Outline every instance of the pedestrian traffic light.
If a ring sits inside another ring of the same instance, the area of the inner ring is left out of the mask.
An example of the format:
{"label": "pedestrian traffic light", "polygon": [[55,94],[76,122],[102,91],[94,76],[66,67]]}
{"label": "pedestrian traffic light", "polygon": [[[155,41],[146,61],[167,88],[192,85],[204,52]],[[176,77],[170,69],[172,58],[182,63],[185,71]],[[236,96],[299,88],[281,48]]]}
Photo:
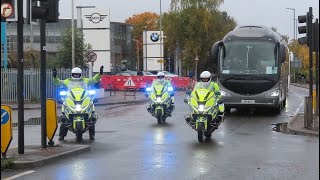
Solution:
{"label": "pedestrian traffic light", "polygon": [[6,22],[17,21],[18,16],[17,13],[17,0],[1,0],[1,22]]}
{"label": "pedestrian traffic light", "polygon": [[[31,22],[34,21],[36,21],[36,19],[42,19],[46,20],[47,23],[54,23],[58,22],[59,12],[59,0],[30,0],[30,4],[31,8],[30,13],[30,18]],[[38,1],[39,3],[40,1],[40,7],[39,5]]]}
{"label": "pedestrian traffic light", "polygon": [[304,37],[298,38],[299,45],[300,44],[310,46],[312,41],[312,9],[309,10],[306,15],[298,16],[298,22],[301,23],[306,23],[306,25],[304,26],[299,26],[298,29],[299,34],[303,34],[306,33],[306,36]]}

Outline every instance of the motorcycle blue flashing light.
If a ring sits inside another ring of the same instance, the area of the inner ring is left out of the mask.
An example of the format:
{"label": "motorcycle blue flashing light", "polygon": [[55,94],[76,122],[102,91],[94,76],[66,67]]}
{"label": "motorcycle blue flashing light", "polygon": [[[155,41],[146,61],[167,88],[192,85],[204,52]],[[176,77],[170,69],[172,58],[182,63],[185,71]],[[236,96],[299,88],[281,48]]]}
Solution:
{"label": "motorcycle blue flashing light", "polygon": [[60,96],[66,96],[67,94],[67,92],[65,91],[60,91],[59,95],[60,93]]}
{"label": "motorcycle blue flashing light", "polygon": [[96,92],[95,90],[90,90],[88,91],[89,95],[93,95],[97,93]]}
{"label": "motorcycle blue flashing light", "polygon": [[168,91],[170,92],[173,91],[173,87],[168,87]]}
{"label": "motorcycle blue flashing light", "polygon": [[147,90],[145,91],[150,92],[151,90],[151,88],[149,87],[145,89]]}

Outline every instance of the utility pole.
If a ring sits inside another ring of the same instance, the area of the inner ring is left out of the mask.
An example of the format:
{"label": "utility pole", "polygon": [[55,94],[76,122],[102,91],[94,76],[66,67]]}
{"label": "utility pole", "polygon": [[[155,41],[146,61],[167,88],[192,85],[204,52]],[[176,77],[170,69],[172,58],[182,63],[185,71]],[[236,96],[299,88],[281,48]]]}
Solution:
{"label": "utility pole", "polygon": [[74,29],[75,31],[74,24],[74,0],[72,0],[72,6],[71,4],[72,11],[71,9],[72,15],[72,20],[71,24],[72,28],[71,27],[72,35],[72,68],[76,67],[75,66],[75,41],[74,43],[75,39],[75,35],[74,32],[75,34]]}
{"label": "utility pole", "polygon": [[19,0],[21,1],[17,1],[18,9],[17,33],[17,45],[18,57],[17,61],[18,67],[17,86],[18,104],[18,153],[20,154],[24,154],[24,98],[23,94],[24,84],[24,71],[23,67],[24,63],[23,54],[23,26],[24,22],[23,15],[23,1]]}

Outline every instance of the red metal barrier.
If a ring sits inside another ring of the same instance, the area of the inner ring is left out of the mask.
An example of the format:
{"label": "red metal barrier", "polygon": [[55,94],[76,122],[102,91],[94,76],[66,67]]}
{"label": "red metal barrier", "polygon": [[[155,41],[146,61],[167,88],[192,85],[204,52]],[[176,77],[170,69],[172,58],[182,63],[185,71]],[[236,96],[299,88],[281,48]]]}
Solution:
{"label": "red metal barrier", "polygon": [[[134,84],[135,89],[144,89],[148,86],[151,86],[152,82],[157,78],[153,76],[105,76],[105,75],[101,77],[101,79],[100,84],[102,88],[107,89],[113,88],[117,90],[124,90],[126,89],[124,85],[129,80],[127,79],[131,78]],[[170,77],[169,79],[171,80],[172,86],[176,89],[183,89],[187,87],[189,83],[189,78],[187,77]]]}

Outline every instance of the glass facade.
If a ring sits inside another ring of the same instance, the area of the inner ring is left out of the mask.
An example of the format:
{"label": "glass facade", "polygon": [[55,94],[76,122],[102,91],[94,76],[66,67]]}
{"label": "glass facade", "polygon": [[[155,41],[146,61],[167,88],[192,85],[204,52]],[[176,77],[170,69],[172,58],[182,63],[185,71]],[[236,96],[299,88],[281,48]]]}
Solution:
{"label": "glass facade", "polygon": [[134,42],[132,36],[133,26],[125,23],[113,22],[110,23],[111,32],[110,30],[111,42],[111,70],[115,72],[119,72],[120,71],[129,69],[131,70],[135,70]]}

